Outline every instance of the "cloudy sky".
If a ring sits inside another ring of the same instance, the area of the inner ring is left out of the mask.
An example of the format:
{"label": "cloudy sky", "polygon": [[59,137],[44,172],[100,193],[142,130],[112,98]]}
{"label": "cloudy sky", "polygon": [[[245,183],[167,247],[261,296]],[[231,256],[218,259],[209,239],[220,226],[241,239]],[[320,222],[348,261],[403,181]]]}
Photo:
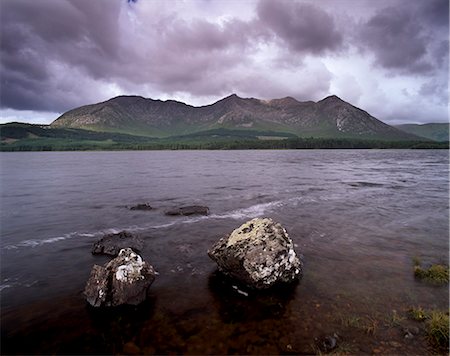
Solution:
{"label": "cloudy sky", "polygon": [[156,99],[175,99],[194,105],[209,104],[233,92],[240,96],[266,99],[292,96],[299,100],[319,100],[331,94],[335,94],[389,124],[439,122],[448,122],[449,0],[254,0],[184,0],[1,0],[0,122],[18,121],[49,124],[62,113],[75,107],[105,100],[118,95],[139,95]]}

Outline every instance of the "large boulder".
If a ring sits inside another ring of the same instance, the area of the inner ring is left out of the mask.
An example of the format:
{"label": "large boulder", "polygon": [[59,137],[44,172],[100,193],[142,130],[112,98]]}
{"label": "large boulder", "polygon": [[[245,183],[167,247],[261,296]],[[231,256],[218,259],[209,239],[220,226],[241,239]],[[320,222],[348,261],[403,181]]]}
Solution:
{"label": "large boulder", "polygon": [[106,306],[116,306],[124,304],[136,305],[144,301],[147,297],[147,293],[148,289],[153,282],[156,274],[152,266],[146,262],[130,248],[120,250],[119,255],[104,266],[94,265],[91,271],[90,277],[85,287],[84,294],[88,303],[95,307]]}
{"label": "large boulder", "polygon": [[110,234],[104,236],[92,246],[92,254],[103,254],[113,256],[117,256],[120,250],[126,248],[131,248],[136,252],[140,252],[143,247],[143,240],[137,236],[135,236],[130,233],[126,231],[120,231],[122,232]]}
{"label": "large boulder", "polygon": [[297,257],[292,241],[283,227],[269,218],[255,218],[243,224],[229,235],[219,240],[208,252],[209,257],[216,262],[220,271],[251,287],[258,289],[266,289],[279,282],[289,283],[297,279],[302,275],[303,262]]}
{"label": "large boulder", "polygon": [[205,206],[182,206],[184,207],[179,207],[171,209],[165,212],[166,215],[181,215],[185,216],[192,215],[208,215],[209,211],[209,208]]}

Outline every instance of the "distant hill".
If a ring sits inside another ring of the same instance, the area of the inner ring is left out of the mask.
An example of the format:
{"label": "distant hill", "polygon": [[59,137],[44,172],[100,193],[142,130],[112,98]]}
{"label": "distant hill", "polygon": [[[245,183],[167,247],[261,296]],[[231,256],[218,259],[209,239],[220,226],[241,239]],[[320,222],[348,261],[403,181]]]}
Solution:
{"label": "distant hill", "polygon": [[436,141],[442,142],[449,141],[449,123],[430,123],[426,124],[406,124],[394,126],[397,128],[405,132]]}
{"label": "distant hill", "polygon": [[425,140],[395,140],[391,141],[370,139],[340,138],[323,138],[299,137],[291,133],[266,131],[219,128],[201,131],[189,134],[160,138],[133,135],[111,132],[105,132],[71,128],[63,128],[46,125],[38,125],[18,123],[0,124],[0,151],[41,151],[100,150],[134,150],[185,149],[281,149],[342,148],[346,149],[357,148],[444,148],[448,149],[448,142],[442,143]]}
{"label": "distant hill", "polygon": [[301,102],[291,97],[269,100],[263,100],[252,98],[242,98],[233,94],[210,105],[198,107],[191,106],[184,103],[171,100],[164,101],[149,99],[138,96],[120,96],[101,103],[84,106],[66,112],[50,125],[54,128],[78,128],[99,131],[124,133],[144,136],[165,137],[190,134],[215,129],[224,129],[254,131],[266,131],[295,134],[300,137],[372,139],[395,140],[419,140],[417,136],[401,131],[378,120],[366,112],[348,103],[333,95],[317,102],[309,101]]}

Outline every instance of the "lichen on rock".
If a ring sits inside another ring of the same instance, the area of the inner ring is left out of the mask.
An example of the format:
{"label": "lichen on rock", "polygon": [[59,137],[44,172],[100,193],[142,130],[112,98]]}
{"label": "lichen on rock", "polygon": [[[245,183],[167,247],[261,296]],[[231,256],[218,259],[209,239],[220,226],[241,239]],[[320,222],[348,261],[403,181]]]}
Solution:
{"label": "lichen on rock", "polygon": [[147,290],[153,282],[156,274],[152,266],[142,260],[142,258],[130,248],[120,250],[119,255],[104,266],[93,265],[90,277],[86,285],[84,292],[86,299],[91,305],[96,307],[103,306],[116,306],[124,304],[129,304],[136,305],[144,301],[147,296]]}
{"label": "lichen on rock", "polygon": [[226,237],[219,240],[207,254],[218,264],[219,270],[251,287],[262,289],[268,288],[279,282],[291,282],[301,277],[303,264],[297,256],[292,241],[283,227],[269,218],[255,218],[243,224]]}

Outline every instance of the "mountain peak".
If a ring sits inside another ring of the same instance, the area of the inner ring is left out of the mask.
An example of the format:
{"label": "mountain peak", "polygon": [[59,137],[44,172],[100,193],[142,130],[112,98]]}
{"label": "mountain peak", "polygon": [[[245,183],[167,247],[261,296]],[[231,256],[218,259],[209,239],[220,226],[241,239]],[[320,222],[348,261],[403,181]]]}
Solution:
{"label": "mountain peak", "polygon": [[328,96],[318,102],[344,102],[344,100],[343,100],[337,96],[335,95],[332,95]]}
{"label": "mountain peak", "polygon": [[237,94],[233,93],[223,98],[222,100],[233,99],[241,99]]}

